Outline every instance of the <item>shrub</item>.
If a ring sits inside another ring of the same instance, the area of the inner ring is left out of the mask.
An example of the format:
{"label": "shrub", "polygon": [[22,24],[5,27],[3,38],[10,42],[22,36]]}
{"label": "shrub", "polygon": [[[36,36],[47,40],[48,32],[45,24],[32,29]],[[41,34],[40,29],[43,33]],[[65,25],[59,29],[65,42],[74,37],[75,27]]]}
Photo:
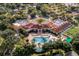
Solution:
{"label": "shrub", "polygon": [[75,41],[71,44],[73,45],[73,49],[78,50],[79,50],[79,41]]}

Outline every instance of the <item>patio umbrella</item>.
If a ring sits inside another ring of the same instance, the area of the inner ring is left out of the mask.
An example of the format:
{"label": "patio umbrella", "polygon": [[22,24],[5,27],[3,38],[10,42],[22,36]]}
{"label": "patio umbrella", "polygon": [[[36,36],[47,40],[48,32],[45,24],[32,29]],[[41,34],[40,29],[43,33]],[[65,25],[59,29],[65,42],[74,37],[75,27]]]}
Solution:
{"label": "patio umbrella", "polygon": [[67,37],[66,40],[66,42],[70,43],[72,40],[70,37]]}

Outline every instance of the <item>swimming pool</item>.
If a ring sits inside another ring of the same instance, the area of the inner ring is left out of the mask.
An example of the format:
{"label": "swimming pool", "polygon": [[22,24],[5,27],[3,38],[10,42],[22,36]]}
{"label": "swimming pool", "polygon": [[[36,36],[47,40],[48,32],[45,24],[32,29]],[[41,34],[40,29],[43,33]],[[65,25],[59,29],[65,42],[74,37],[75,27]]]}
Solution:
{"label": "swimming pool", "polygon": [[45,43],[49,41],[48,38],[49,37],[34,37],[33,40],[33,42],[38,43]]}
{"label": "swimming pool", "polygon": [[36,52],[42,52],[44,50],[41,48],[36,47],[34,48]]}

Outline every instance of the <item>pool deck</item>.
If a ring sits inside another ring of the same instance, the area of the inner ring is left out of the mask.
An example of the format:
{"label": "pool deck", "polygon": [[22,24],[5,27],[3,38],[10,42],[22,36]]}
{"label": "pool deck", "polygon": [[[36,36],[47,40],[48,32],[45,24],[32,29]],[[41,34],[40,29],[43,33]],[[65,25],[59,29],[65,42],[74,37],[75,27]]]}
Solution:
{"label": "pool deck", "polygon": [[48,37],[50,39],[48,40],[57,41],[59,38],[50,34],[40,34],[42,35],[32,33],[28,35],[30,36],[26,37],[28,38],[30,43],[31,43],[33,38],[36,37],[42,37],[40,36],[44,37]]}

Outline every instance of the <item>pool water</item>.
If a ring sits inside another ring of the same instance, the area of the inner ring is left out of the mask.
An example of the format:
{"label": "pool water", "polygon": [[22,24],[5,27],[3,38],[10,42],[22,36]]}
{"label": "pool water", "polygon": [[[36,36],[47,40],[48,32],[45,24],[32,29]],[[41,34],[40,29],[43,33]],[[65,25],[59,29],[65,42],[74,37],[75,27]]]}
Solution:
{"label": "pool water", "polygon": [[35,37],[34,39],[33,37],[33,42],[38,43],[44,43],[48,42],[48,37]]}
{"label": "pool water", "polygon": [[[44,43],[49,42],[48,37],[34,37],[32,41],[35,43],[39,44],[40,43]],[[42,47],[36,47],[34,48],[36,52],[42,52],[43,51]]]}
{"label": "pool water", "polygon": [[44,50],[41,48],[36,47],[35,50],[37,52],[42,52]]}

